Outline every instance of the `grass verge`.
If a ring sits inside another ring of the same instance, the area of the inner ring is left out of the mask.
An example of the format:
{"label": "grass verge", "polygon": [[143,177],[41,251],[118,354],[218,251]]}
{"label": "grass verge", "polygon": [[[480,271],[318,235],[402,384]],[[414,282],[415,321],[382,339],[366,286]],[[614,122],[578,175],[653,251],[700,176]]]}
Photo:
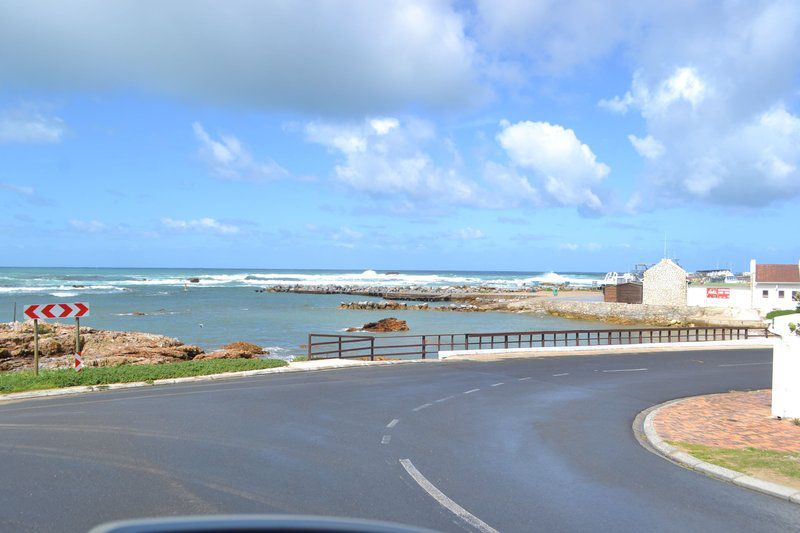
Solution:
{"label": "grass verge", "polygon": [[219,359],[148,365],[124,365],[113,367],[89,367],[78,373],[70,369],[42,370],[37,378],[32,371],[9,372],[0,374],[0,395],[17,392],[78,386],[136,382],[150,382],[161,379],[197,376],[240,371],[280,367],[287,365],[285,361],[273,359]]}
{"label": "grass verge", "polygon": [[798,310],[775,310],[767,313],[766,317],[768,320],[772,320],[774,318],[787,315],[798,314]]}
{"label": "grass verge", "polygon": [[733,449],[680,442],[667,441],[672,445],[681,448],[698,459],[732,470],[778,483],[794,486],[800,486],[800,453],[783,452],[759,449],[755,448]]}

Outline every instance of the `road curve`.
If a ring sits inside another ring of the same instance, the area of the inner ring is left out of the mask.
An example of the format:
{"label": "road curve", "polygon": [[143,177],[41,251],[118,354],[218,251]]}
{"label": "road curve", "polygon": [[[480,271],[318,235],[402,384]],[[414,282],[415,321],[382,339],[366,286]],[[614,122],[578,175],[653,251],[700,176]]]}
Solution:
{"label": "road curve", "polygon": [[800,529],[800,506],[687,471],[643,449],[633,436],[630,425],[637,414],[651,405],[682,396],[770,386],[771,354],[768,350],[726,350],[508,360],[488,363],[466,362],[375,367],[237,379],[0,404],[0,531],[85,531],[103,521],[146,516],[219,513],[297,513],[388,520],[446,531],[787,531]]}

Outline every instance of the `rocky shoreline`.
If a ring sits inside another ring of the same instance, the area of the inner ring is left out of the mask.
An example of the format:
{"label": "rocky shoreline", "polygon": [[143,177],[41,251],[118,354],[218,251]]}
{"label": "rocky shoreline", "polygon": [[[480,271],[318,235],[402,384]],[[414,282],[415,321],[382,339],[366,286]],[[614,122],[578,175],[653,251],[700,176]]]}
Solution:
{"label": "rocky shoreline", "polygon": [[764,322],[755,311],[724,308],[711,308],[615,303],[599,301],[582,301],[574,299],[546,297],[509,297],[501,295],[466,296],[459,299],[464,303],[441,306],[430,306],[426,304],[401,303],[390,301],[380,302],[343,302],[338,308],[352,310],[411,310],[481,312],[494,311],[539,314],[571,319],[599,321],[622,325],[645,325],[659,327],[679,326],[764,327]]}
{"label": "rocky shoreline", "polygon": [[[218,350],[207,352],[197,346],[187,345],[176,339],[165,336],[145,333],[102,330],[81,326],[80,333],[84,365],[88,367],[103,367],[127,364],[159,364],[193,360],[229,358],[250,358],[269,354],[262,348],[253,344],[242,342],[231,343]],[[33,365],[34,343],[33,322],[17,322],[13,323],[0,323],[0,371],[32,369]],[[68,325],[40,323],[39,328],[39,342],[40,368],[68,368],[75,349],[75,326]]]}
{"label": "rocky shoreline", "polygon": [[370,286],[348,285],[274,285],[254,290],[263,293],[327,294],[365,296],[383,298],[389,300],[406,300],[435,302],[440,301],[450,301],[478,297],[483,295],[502,296],[512,298],[518,297],[522,298],[529,297],[533,294],[547,294],[556,289],[561,290],[599,293],[599,288],[572,288],[567,285],[546,285],[542,284],[521,289],[510,289],[488,285],[432,286],[409,285],[405,286]]}

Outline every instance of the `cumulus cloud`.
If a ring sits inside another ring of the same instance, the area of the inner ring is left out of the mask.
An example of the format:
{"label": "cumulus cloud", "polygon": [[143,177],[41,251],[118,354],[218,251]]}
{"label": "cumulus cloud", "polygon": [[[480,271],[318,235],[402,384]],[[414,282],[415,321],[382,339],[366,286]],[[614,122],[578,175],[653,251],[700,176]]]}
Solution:
{"label": "cumulus cloud", "polygon": [[439,108],[466,104],[483,96],[475,74],[476,48],[465,32],[463,16],[445,1],[391,0],[378,2],[309,0],[304,2],[254,2],[243,0],[216,2],[185,0],[158,2],[86,0],[77,9],[73,3],[12,1],[5,2],[0,24],[0,49],[14,52],[0,55],[0,84],[18,89],[71,90],[126,90],[130,87],[206,102],[342,114],[405,107],[410,104]]}
{"label": "cumulus cloud", "polygon": [[199,219],[183,220],[168,218],[162,218],[162,225],[168,229],[200,233],[226,235],[233,235],[241,232],[238,226],[223,223],[213,218],[204,217]]}
{"label": "cumulus cloud", "polygon": [[592,210],[600,210],[603,206],[602,201],[595,190],[611,170],[608,166],[598,161],[595,155],[589,147],[580,141],[573,130],[545,122],[522,121],[514,124],[504,121],[501,125],[502,129],[496,139],[505,150],[510,160],[516,167],[533,172],[553,201],[563,205],[583,206]]}
{"label": "cumulus cloud", "polygon": [[0,143],[52,143],[59,142],[64,136],[66,129],[65,123],[61,118],[53,116],[47,116],[28,106],[23,106],[18,108],[6,110],[0,114]]}
{"label": "cumulus cloud", "polygon": [[391,197],[400,203],[472,205],[480,201],[477,183],[461,175],[452,165],[441,165],[428,149],[435,150],[437,141],[433,124],[413,117],[402,120],[394,118],[369,119],[357,124],[345,124],[312,122],[305,126],[306,140],[322,145],[341,159],[334,169],[335,178],[341,184],[376,197]]}
{"label": "cumulus cloud", "polygon": [[638,108],[645,117],[657,117],[668,112],[673,105],[684,103],[694,108],[700,104],[708,95],[709,89],[706,82],[700,78],[696,70],[691,67],[677,67],[673,73],[663,80],[654,88],[649,87],[641,72],[637,72],[633,77],[632,88],[622,97],[616,96],[608,101],[604,99],[599,102],[600,106],[615,112],[626,113],[630,107]]}
{"label": "cumulus cloud", "polygon": [[662,156],[665,151],[665,146],[651,135],[641,138],[631,134],[627,137],[638,154],[648,159],[656,159]]}
{"label": "cumulus cloud", "polygon": [[200,155],[209,166],[213,174],[223,179],[238,181],[250,181],[263,182],[289,176],[289,172],[269,158],[263,162],[256,162],[251,155],[243,146],[239,139],[230,135],[221,135],[218,140],[213,139],[206,131],[200,123],[194,122],[193,127],[194,133],[200,144]]}

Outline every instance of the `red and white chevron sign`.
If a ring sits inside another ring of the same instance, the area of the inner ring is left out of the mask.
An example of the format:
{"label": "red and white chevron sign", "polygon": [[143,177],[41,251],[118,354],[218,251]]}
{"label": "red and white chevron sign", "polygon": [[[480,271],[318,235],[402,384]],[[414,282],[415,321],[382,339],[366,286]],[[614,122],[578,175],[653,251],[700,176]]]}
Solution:
{"label": "red and white chevron sign", "polygon": [[89,308],[87,304],[83,303],[60,303],[56,304],[34,304],[25,306],[24,313],[28,318],[35,319],[46,319],[80,317],[89,316]]}

